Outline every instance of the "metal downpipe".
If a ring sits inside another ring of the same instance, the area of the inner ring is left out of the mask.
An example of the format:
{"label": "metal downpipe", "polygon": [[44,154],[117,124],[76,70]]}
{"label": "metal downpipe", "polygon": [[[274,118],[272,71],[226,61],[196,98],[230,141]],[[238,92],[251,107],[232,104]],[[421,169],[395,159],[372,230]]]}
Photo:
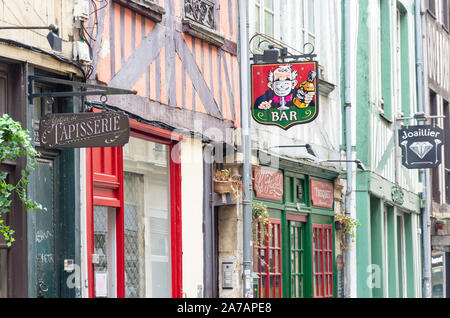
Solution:
{"label": "metal downpipe", "polygon": [[[429,114],[428,100],[426,90],[428,86],[427,73],[426,49],[424,42],[423,30],[425,29],[424,6],[423,0],[415,0],[415,28],[416,50],[416,67],[417,89],[418,112]],[[423,284],[422,288],[423,298],[431,298],[431,256],[430,225],[430,216],[431,198],[429,188],[430,182],[429,169],[420,169],[420,179],[423,184],[423,195],[425,199],[425,206],[422,210],[422,239],[423,257],[422,261],[423,275]],[[425,124],[422,120],[420,124]]]}
{"label": "metal downpipe", "polygon": [[[351,85],[351,61],[350,57],[351,51],[351,45],[350,41],[351,35],[351,30],[350,26],[351,16],[350,0],[345,0],[344,5],[344,19],[345,27],[344,31],[345,45],[344,49],[345,59],[345,129],[346,151],[346,161],[347,159],[346,167],[347,179],[345,201],[345,212],[346,216],[351,217],[351,199],[353,188],[353,179],[352,162],[348,161],[352,159],[352,124]],[[352,281],[351,276],[351,266],[350,266],[352,257],[351,244],[351,238],[347,233],[345,240],[345,248],[346,246],[344,262],[344,297],[347,298],[351,297],[352,293],[351,284]]]}
{"label": "metal downpipe", "polygon": [[252,239],[252,193],[250,185],[251,177],[251,171],[250,158],[251,154],[249,105],[250,101],[248,92],[250,91],[249,84],[249,55],[248,42],[249,26],[247,8],[247,1],[238,1],[239,17],[239,32],[241,87],[241,112],[242,134],[242,146],[244,154],[242,178],[245,195],[243,201],[243,298],[253,298],[252,277],[252,264],[253,252],[251,243]]}

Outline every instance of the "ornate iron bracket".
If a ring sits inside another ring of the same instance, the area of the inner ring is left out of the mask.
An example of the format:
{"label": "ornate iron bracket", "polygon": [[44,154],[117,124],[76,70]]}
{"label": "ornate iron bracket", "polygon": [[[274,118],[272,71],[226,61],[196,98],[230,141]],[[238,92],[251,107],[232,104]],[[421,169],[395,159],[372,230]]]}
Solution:
{"label": "ornate iron bracket", "polygon": [[[308,42],[303,45],[304,50],[307,46],[311,46],[310,52],[306,54],[300,54],[302,53],[284,43],[269,36],[264,34],[256,33],[249,41],[251,53],[254,55],[250,59],[254,61],[255,64],[264,63],[268,62],[273,63],[280,61],[283,63],[286,62],[295,62],[301,60],[313,60],[317,55],[312,53],[316,50],[313,44]],[[257,50],[263,51],[263,54],[259,54],[252,50],[252,42],[257,41]],[[265,43],[267,43],[268,49],[260,48]],[[299,54],[293,54],[289,53],[289,50],[295,52]]]}
{"label": "ornate iron bracket", "polygon": [[[29,103],[32,104],[34,98],[49,97],[64,97],[85,96],[100,95],[104,96],[109,95],[134,94],[137,94],[137,91],[133,90],[129,90],[99,85],[88,84],[83,82],[72,81],[49,77],[30,75],[28,78],[28,95]],[[34,81],[46,83],[50,83],[62,85],[66,85],[79,88],[81,90],[79,91],[47,92],[43,93],[34,93]]]}

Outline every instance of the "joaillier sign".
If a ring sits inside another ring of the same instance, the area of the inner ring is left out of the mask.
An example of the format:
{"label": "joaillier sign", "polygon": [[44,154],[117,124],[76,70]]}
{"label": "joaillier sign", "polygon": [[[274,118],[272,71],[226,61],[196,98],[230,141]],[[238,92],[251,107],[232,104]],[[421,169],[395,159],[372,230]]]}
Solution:
{"label": "joaillier sign", "polygon": [[399,130],[399,145],[402,150],[402,164],[409,169],[432,168],[439,166],[441,162],[441,148],[443,144],[443,131],[440,127],[431,125],[420,125],[416,126],[409,126]]}
{"label": "joaillier sign", "polygon": [[40,121],[39,134],[39,140],[42,147],[49,148],[73,148],[96,147],[117,147],[125,145],[129,140],[130,128],[128,116],[115,112],[107,111],[102,113],[56,114],[49,114],[44,116]]}

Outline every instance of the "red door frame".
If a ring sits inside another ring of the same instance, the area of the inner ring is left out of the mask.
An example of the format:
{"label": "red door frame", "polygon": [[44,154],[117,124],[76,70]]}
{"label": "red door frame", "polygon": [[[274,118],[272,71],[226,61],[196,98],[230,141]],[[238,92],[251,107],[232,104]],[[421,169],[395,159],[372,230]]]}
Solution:
{"label": "red door frame", "polygon": [[[92,255],[94,251],[94,239],[93,206],[99,205],[117,208],[116,221],[117,285],[117,298],[125,298],[125,275],[124,252],[124,208],[123,185],[123,147],[111,148],[111,158],[106,158],[115,169],[117,178],[107,175],[98,174],[93,172],[94,149],[86,147],[86,221],[88,276],[88,294],[90,298],[95,298],[94,267],[92,263]],[[182,298],[182,234],[181,201],[181,161],[180,142],[184,137],[169,131],[132,120],[130,120],[130,136],[135,137],[169,146],[170,156],[169,164],[170,178],[171,240],[171,262],[172,298]]]}
{"label": "red door frame", "polygon": [[313,271],[313,283],[316,287],[317,295],[313,295],[314,298],[329,298],[333,297],[334,280],[333,267],[333,241],[332,234],[333,236],[332,225],[328,224],[319,224],[313,223],[312,228],[313,232],[316,231],[315,240],[313,243],[313,262],[314,266]]}

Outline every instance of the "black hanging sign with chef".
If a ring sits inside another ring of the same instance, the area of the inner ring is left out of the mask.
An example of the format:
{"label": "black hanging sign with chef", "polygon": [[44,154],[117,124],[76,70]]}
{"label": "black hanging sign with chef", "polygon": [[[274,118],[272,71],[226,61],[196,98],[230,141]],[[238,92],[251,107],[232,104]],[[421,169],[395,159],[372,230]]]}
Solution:
{"label": "black hanging sign with chef", "polygon": [[441,162],[441,150],[443,143],[443,131],[440,127],[432,125],[421,125],[417,126],[408,126],[399,130],[399,145],[402,150],[402,164],[409,169],[432,168],[439,166]]}

